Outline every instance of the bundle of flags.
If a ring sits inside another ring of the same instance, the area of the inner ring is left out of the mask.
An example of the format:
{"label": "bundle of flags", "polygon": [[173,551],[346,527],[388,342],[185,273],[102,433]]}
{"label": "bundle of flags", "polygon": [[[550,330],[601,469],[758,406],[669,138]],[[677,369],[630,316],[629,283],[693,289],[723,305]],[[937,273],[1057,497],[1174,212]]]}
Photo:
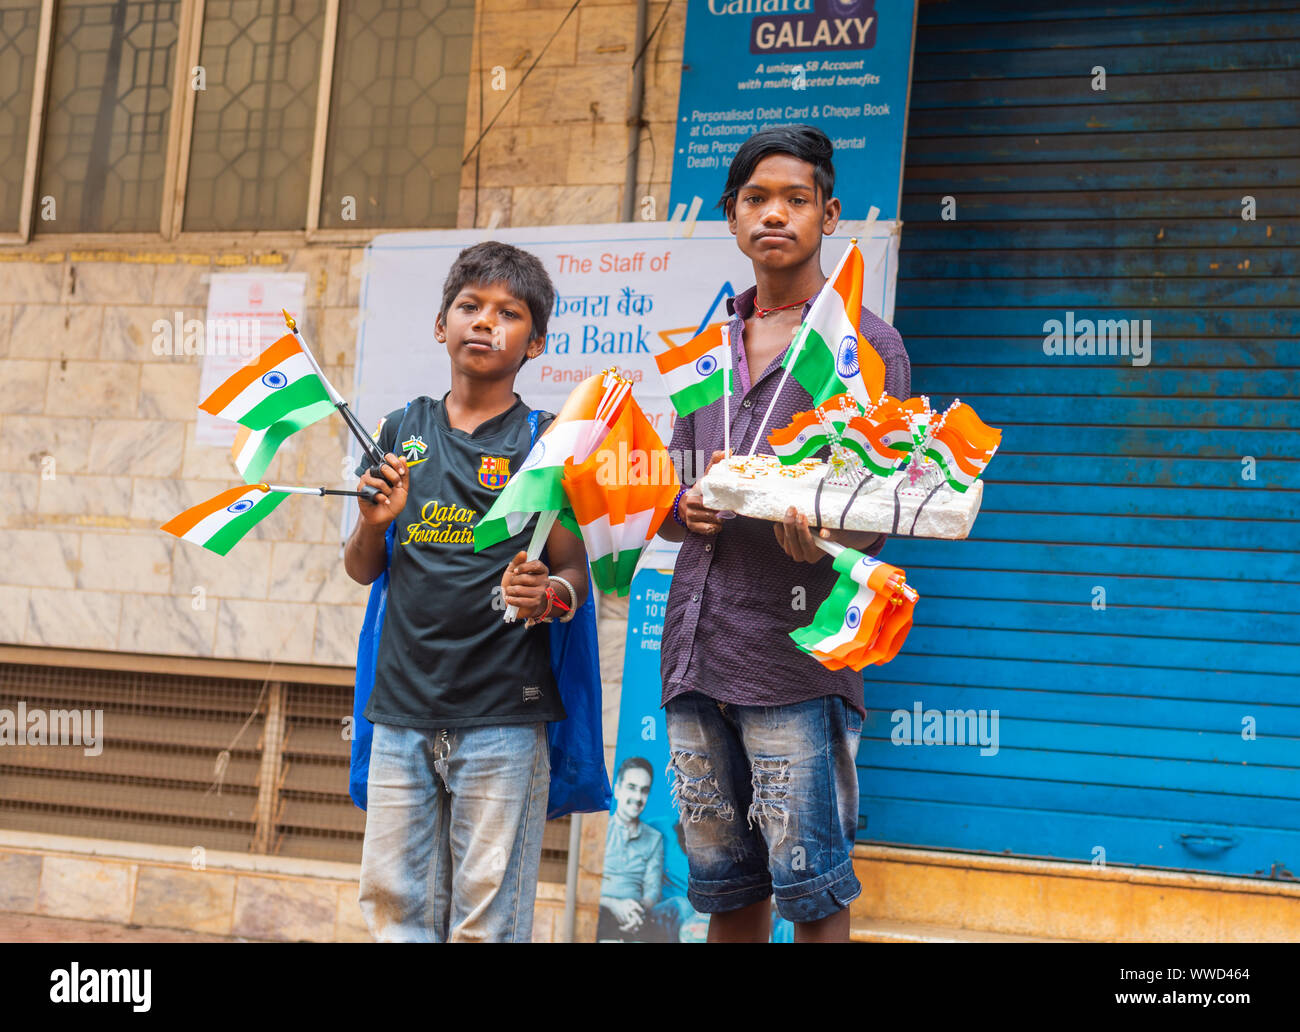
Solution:
{"label": "bundle of flags", "polygon": [[796,464],[828,446],[839,447],[856,456],[864,470],[885,477],[904,465],[934,461],[952,489],[964,493],[984,471],[1000,444],[1001,431],[984,425],[972,407],[956,399],[946,411],[936,417],[926,395],[901,402],[887,394],[861,411],[850,394],[844,393],[831,398],[813,410],[797,413],[788,426],[772,430],[767,439],[782,464]]}
{"label": "bundle of flags", "polygon": [[850,668],[858,672],[868,665],[884,665],[897,655],[911,627],[918,593],[906,583],[906,573],[900,569],[845,547],[835,555],[834,564],[839,580],[808,626],[790,632],[798,647],[829,669]]}
{"label": "bundle of flags", "polygon": [[328,382],[297,330],[296,323],[286,310],[284,317],[290,331],[275,342],[252,362],[239,368],[198,406],[202,411],[239,424],[231,454],[236,467],[248,486],[229,489],[167,521],[161,529],[224,556],[247,533],[278,506],[289,493],[352,494],[356,492],[276,486],[260,482],[284,439],[346,406]]}
{"label": "bundle of flags", "polygon": [[663,443],[630,393],[630,382],[607,371],[587,379],[572,392],[562,409],[473,532],[476,552],[518,534],[536,514],[556,512],[561,522],[583,539],[595,586],[607,593],[628,594],[634,569],[647,543],[654,537],[676,498],[679,480]]}

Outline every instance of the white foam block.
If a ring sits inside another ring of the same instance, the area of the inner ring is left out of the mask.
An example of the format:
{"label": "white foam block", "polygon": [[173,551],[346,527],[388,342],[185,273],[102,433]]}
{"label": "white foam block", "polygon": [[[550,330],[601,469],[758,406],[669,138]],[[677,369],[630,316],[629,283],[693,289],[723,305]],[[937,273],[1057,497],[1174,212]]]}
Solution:
{"label": "white foam block", "polygon": [[896,472],[889,477],[871,476],[854,495],[854,486],[823,481],[828,469],[826,463],[809,460],[793,466],[782,466],[773,455],[748,456],[719,461],[700,482],[704,504],[710,508],[780,522],[791,505],[816,526],[815,514],[820,511],[822,527],[932,538],[966,539],[982,504],[983,480],[978,480],[965,492],[955,491],[945,482],[934,491],[935,479],[919,480],[914,486],[905,472]]}

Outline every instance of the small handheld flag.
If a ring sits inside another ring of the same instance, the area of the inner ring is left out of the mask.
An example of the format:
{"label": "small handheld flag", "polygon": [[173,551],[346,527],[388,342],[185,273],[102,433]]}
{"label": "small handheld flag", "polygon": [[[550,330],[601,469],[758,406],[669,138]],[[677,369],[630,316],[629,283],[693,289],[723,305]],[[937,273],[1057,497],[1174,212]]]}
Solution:
{"label": "small handheld flag", "polygon": [[328,381],[287,310],[282,310],[289,332],[264,351],[257,360],[237,370],[198,406],[205,412],[236,422],[251,432],[238,434],[231,456],[246,482],[255,484],[266,471],[278,448],[288,436],[324,418],[336,408],[375,466],[384,462],[382,453],[353,416],[341,394]]}
{"label": "small handheld flag", "polygon": [[331,495],[370,498],[365,491],[278,485],[261,483],[231,488],[185,511],[163,524],[160,529],[223,556],[250,531],[280,505],[289,494]]}
{"label": "small handheld flag", "polygon": [[710,326],[686,343],[669,349],[655,356],[655,360],[674,408],[680,416],[685,416],[718,400],[730,389],[728,372],[731,364],[731,355],[724,330],[726,324],[718,323]]}
{"label": "small handheld flag", "polygon": [[265,483],[231,488],[183,512],[162,525],[162,530],[223,556],[255,526],[283,502],[288,494],[271,492]]}

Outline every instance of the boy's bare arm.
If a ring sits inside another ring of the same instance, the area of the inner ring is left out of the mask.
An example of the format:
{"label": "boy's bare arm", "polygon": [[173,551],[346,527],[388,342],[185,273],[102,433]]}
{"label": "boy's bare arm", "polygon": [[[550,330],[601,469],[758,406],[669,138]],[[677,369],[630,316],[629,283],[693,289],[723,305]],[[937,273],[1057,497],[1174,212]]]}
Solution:
{"label": "boy's bare arm", "polygon": [[363,498],[358,498],[359,518],[345,546],[344,559],[345,570],[352,579],[362,584],[370,584],[380,576],[387,564],[385,537],[386,530],[404,507],[409,489],[409,472],[404,461],[390,453],[385,456],[385,465],[381,467],[383,478],[377,478],[367,473],[361,477],[361,483],[375,488],[378,493],[376,502],[372,503]]}
{"label": "boy's bare arm", "polygon": [[587,557],[582,539],[557,522],[548,537],[547,552],[552,564],[551,575],[562,577],[572,586],[576,595],[574,599],[574,608],[582,607],[586,599],[588,580],[586,575],[587,567]]}

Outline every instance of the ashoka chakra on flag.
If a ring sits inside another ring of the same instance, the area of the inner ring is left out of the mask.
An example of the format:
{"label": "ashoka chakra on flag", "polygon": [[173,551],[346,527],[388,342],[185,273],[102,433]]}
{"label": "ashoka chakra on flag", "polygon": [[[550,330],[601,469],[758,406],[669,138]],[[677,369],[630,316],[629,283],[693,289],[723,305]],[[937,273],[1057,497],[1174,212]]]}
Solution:
{"label": "ashoka chakra on flag", "polygon": [[857,358],[858,344],[857,336],[851,335],[845,335],[841,342],[836,361],[836,372],[843,379],[855,376],[860,372]]}

